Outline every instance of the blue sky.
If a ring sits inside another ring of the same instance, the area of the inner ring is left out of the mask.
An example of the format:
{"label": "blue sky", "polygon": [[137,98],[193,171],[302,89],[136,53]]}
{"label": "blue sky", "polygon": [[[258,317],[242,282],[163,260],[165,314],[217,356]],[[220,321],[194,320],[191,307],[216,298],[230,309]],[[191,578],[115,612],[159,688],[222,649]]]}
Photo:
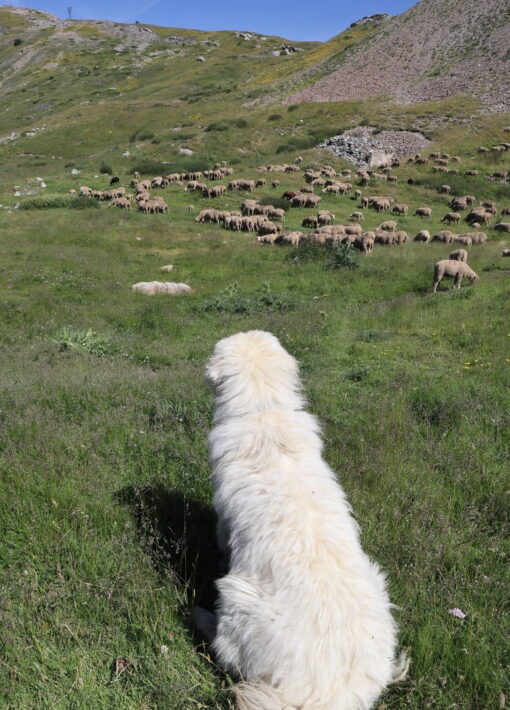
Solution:
{"label": "blue sky", "polygon": [[223,2],[219,0],[181,0],[177,3],[166,0],[76,0],[10,1],[15,5],[48,11],[62,18],[67,18],[67,7],[72,6],[72,18],[77,19],[101,19],[131,23],[136,21],[165,26],[210,30],[243,30],[277,35],[295,40],[326,40],[345,29],[350,23],[365,16],[383,12],[394,14],[399,14],[415,4],[416,0],[360,0],[354,2],[343,0],[255,0],[240,0]]}

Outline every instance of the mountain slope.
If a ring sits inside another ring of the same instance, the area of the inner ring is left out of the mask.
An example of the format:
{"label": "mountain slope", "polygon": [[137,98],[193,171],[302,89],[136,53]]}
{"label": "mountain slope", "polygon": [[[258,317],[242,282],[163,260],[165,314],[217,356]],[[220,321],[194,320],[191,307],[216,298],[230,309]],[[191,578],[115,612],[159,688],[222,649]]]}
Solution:
{"label": "mountain slope", "polygon": [[510,88],[507,81],[510,71],[510,4],[505,0],[462,0],[461,5],[450,0],[422,0],[400,16],[388,18],[366,42],[360,43],[342,56],[334,71],[291,97],[289,101],[295,103],[306,101],[338,101],[386,94],[398,102],[404,104],[443,98],[462,93],[471,93],[483,100],[488,110],[495,112],[508,111],[510,107]]}

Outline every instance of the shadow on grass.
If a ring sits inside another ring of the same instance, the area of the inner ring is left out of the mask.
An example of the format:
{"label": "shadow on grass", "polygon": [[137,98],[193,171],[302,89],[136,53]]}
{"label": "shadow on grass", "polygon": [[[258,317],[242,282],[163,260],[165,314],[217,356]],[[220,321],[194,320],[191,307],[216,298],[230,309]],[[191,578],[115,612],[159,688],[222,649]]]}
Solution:
{"label": "shadow on grass", "polygon": [[138,537],[143,548],[150,556],[155,569],[166,577],[183,583],[186,591],[188,607],[196,605],[212,610],[216,599],[214,580],[218,577],[219,555],[216,543],[216,516],[212,507],[184,495],[179,491],[167,489],[160,485],[154,486],[132,486],[122,489],[116,493],[116,499],[130,508],[136,522]]}

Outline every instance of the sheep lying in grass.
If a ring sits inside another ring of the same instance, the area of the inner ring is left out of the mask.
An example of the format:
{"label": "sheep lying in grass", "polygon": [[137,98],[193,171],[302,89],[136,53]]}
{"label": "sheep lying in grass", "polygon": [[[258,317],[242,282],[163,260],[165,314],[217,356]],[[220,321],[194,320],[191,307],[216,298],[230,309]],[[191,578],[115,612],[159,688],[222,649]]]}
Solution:
{"label": "sheep lying in grass", "polygon": [[465,262],[467,263],[468,258],[468,254],[466,250],[464,249],[458,249],[449,254],[449,260],[453,260]]}
{"label": "sheep lying in grass", "polygon": [[185,283],[165,282],[151,281],[153,282],[140,282],[133,285],[132,288],[133,292],[141,293],[145,295],[158,295],[162,294],[171,295],[178,295],[192,292],[191,287]]}
{"label": "sheep lying in grass", "polygon": [[472,285],[479,277],[465,262],[448,259],[439,261],[435,264],[433,286],[433,292],[436,292],[439,284],[444,276],[454,277],[454,289],[458,289],[460,288],[463,277],[468,278]]}

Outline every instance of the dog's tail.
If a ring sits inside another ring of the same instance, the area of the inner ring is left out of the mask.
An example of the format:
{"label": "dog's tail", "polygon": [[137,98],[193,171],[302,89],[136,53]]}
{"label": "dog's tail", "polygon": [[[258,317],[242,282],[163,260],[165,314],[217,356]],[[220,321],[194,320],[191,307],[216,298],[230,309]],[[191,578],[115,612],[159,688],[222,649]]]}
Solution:
{"label": "dog's tail", "polygon": [[239,710],[298,710],[296,708],[285,701],[280,691],[270,686],[263,683],[251,683],[242,681],[234,686],[233,690]]}

